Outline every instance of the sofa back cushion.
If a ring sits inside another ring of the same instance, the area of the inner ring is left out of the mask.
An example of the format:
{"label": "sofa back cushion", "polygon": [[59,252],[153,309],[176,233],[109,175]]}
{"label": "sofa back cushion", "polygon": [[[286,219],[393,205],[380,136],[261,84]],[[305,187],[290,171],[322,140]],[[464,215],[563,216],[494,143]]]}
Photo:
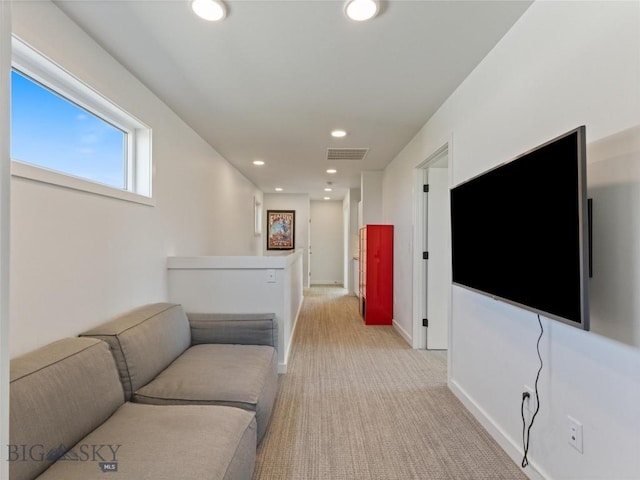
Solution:
{"label": "sofa back cushion", "polygon": [[107,344],[96,339],[82,338],[67,338],[51,344],[12,360],[10,364],[10,424],[9,467],[11,480],[29,480],[36,477],[83,438],[100,425],[124,402],[123,391],[113,357]]}
{"label": "sofa back cushion", "polygon": [[190,346],[191,342],[190,326],[181,305],[165,303],[157,303],[140,307],[86,332],[81,335],[97,338],[108,343],[112,350],[124,389],[126,399],[130,400],[133,393],[148,383],[154,378]]}

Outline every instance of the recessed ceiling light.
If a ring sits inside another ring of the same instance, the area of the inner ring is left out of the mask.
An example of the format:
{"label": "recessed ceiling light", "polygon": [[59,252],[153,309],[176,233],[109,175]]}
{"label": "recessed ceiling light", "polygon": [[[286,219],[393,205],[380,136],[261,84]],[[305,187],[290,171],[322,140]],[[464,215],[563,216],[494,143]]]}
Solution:
{"label": "recessed ceiling light", "polygon": [[333,174],[337,173],[337,170],[335,169],[328,169],[327,168],[326,173]]}
{"label": "recessed ceiling light", "polygon": [[283,190],[283,188],[281,187],[275,187],[275,191],[282,192]]}
{"label": "recessed ceiling light", "polygon": [[192,0],[191,5],[193,11],[200,17],[209,21],[219,21],[226,17],[226,8],[223,2],[218,0]]}
{"label": "recessed ceiling light", "polygon": [[323,197],[324,200],[330,200],[331,198],[327,196]]}
{"label": "recessed ceiling light", "polygon": [[327,192],[331,192],[332,190],[332,188],[327,188],[329,187],[323,189],[325,190],[323,191]]}
{"label": "recessed ceiling light", "polygon": [[261,166],[265,164],[265,162],[261,160],[255,160],[254,159],[253,164],[257,166]]}
{"label": "recessed ceiling light", "polygon": [[377,15],[379,7],[377,0],[349,0],[345,7],[345,14],[351,19],[355,21],[366,21]]}
{"label": "recessed ceiling light", "polygon": [[341,138],[346,136],[346,131],[342,130],[333,130],[331,133],[332,136],[336,138]]}

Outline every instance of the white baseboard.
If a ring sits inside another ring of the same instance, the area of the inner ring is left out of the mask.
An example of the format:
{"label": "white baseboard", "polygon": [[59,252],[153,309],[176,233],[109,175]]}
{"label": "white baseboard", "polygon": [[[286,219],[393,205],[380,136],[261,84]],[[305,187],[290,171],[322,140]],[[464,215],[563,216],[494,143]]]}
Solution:
{"label": "white baseboard", "polygon": [[[482,407],[481,408],[454,379],[450,379],[448,383],[449,388],[454,394],[483,426],[500,446],[519,467],[523,457],[522,447],[518,444],[504,432],[487,413]],[[529,459],[529,464],[527,468],[521,470],[529,479],[536,480],[544,480],[550,478],[543,469],[536,465],[536,462]]]}
{"label": "white baseboard", "polygon": [[412,346],[412,337],[397,323],[395,319],[393,321],[393,325],[396,330],[401,336],[409,345],[410,346]]}
{"label": "white baseboard", "polygon": [[285,353],[285,359],[284,363],[279,363],[278,368],[278,373],[283,374],[287,373],[287,369],[288,361],[290,355],[291,347],[293,343],[293,340],[298,322],[298,320],[303,303],[304,297],[302,296],[297,309],[296,316],[295,314],[292,330],[288,347]]}

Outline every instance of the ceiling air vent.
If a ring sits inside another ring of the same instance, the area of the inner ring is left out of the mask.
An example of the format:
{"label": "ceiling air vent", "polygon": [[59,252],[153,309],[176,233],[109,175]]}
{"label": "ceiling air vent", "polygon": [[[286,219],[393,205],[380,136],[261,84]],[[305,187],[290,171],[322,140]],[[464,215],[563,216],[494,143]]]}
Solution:
{"label": "ceiling air vent", "polygon": [[369,149],[367,148],[327,148],[327,160],[331,161],[348,160],[363,160],[367,154]]}

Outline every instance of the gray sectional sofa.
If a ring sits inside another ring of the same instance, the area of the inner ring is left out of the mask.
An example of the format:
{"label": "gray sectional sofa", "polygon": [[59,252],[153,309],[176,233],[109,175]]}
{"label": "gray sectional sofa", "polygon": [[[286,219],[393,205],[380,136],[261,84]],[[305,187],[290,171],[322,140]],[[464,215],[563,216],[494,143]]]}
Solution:
{"label": "gray sectional sofa", "polygon": [[277,391],[277,327],[273,315],[238,315],[200,314],[187,317],[179,305],[161,303],[139,308],[74,338],[64,339],[11,361],[10,406],[10,480],[51,479],[77,480],[104,479],[158,480],[165,479],[250,479],[255,465],[256,446],[265,433]]}

